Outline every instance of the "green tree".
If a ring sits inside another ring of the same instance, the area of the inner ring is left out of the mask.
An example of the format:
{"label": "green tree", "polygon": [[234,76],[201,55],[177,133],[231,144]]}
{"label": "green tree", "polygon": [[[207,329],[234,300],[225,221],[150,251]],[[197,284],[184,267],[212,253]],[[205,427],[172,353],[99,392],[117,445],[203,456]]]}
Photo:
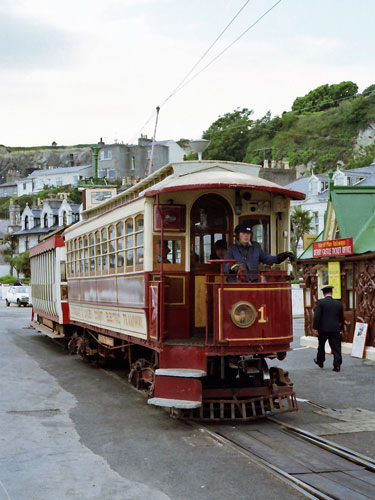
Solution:
{"label": "green tree", "polygon": [[340,101],[356,95],[358,91],[358,86],[354,83],[350,81],[345,81],[338,84],[329,85],[327,84],[322,85],[311,91],[303,97],[297,97],[292,106],[292,111],[302,113],[322,111],[339,105]]}
{"label": "green tree", "polygon": [[183,156],[183,161],[191,161],[198,160],[198,153],[196,152],[191,151]]}
{"label": "green tree", "polygon": [[235,161],[242,162],[246,154],[246,150],[249,140],[249,133],[253,122],[249,118],[253,111],[246,108],[238,109],[231,113],[227,113],[219,118],[203,133],[202,137],[211,141],[209,146],[203,154],[204,159],[214,159],[228,161]]}
{"label": "green tree", "polygon": [[0,251],[4,257],[4,261],[10,265],[10,275],[13,276],[13,272],[15,267],[15,263],[14,258],[15,260],[16,246],[16,242],[11,233],[5,233],[2,241],[3,247]]}
{"label": "green tree", "polygon": [[[296,257],[297,255],[297,249],[298,245],[304,234],[310,233],[313,228],[312,219],[313,221],[313,216],[309,214],[309,212],[304,210],[299,206],[295,206],[291,214],[291,248]],[[300,271],[295,260],[292,264],[294,278],[297,279],[300,277]]]}
{"label": "green tree", "polygon": [[26,278],[30,278],[31,276],[31,269],[30,264],[29,251],[26,251],[13,258],[13,263],[17,273],[17,278],[22,272]]}

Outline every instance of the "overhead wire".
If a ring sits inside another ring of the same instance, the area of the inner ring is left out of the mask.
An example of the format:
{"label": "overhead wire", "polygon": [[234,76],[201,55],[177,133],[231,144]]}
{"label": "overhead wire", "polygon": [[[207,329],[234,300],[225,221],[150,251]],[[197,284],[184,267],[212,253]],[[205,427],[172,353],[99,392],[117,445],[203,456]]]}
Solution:
{"label": "overhead wire", "polygon": [[[231,20],[206,50],[203,54],[187,73],[184,77],[170,94],[167,98],[166,98],[158,105],[159,109],[174,95],[194,70],[206,56],[235,20],[244,9],[251,0],[246,0],[245,4],[243,5]],[[141,128],[137,135],[145,128],[155,115],[156,111],[153,111],[148,118],[145,123]]]}
{"label": "overhead wire", "polygon": [[[196,73],[188,80],[187,79],[207,55],[214,46],[251,0],[247,0],[241,8],[217,37],[214,41],[204,53],[170,94],[169,96],[162,101],[163,102],[157,106],[160,108],[170,99],[186,86],[204,71],[236,43],[257,24],[283,0],[279,0],[274,4],[265,12],[259,17],[242,33],[208,63]],[[152,119],[157,111],[154,110],[136,135],[139,135]]]}

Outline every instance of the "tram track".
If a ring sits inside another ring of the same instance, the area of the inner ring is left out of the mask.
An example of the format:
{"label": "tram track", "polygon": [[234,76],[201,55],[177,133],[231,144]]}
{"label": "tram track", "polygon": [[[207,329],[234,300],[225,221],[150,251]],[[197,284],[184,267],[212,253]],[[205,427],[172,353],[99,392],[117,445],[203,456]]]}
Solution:
{"label": "tram track", "polygon": [[255,431],[252,426],[247,427],[227,428],[220,426],[220,430],[214,430],[205,426],[199,425],[200,430],[222,445],[240,454],[252,463],[266,470],[302,494],[307,498],[325,500],[364,500],[375,499],[375,460],[299,428],[277,421],[274,417],[269,417],[267,428],[256,426]]}

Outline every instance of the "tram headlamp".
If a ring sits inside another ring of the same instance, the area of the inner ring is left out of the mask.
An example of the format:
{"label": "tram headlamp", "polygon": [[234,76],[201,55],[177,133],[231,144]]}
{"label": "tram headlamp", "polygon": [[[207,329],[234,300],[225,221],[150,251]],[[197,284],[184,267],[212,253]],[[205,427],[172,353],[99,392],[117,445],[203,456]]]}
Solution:
{"label": "tram headlamp", "polygon": [[242,301],[237,303],[233,306],[231,312],[231,318],[234,324],[240,328],[247,328],[251,326],[256,320],[257,314],[255,307],[249,302]]}

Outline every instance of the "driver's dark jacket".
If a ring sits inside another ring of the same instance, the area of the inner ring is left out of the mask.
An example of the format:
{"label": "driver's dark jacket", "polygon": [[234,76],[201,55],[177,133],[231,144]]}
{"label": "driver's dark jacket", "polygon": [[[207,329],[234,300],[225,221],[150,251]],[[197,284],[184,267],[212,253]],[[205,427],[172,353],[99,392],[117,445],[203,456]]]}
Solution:
{"label": "driver's dark jacket", "polygon": [[[235,259],[237,264],[238,264],[245,268],[249,281],[258,281],[258,266],[260,262],[269,265],[277,263],[277,257],[269,254],[262,250],[261,246],[256,242],[249,244],[246,256],[246,249],[244,252],[245,247],[239,244],[235,244],[228,248],[225,259]],[[236,263],[226,263],[224,266],[224,270],[225,274],[231,274],[231,269]],[[227,281],[230,282],[236,282],[236,269],[234,274],[232,276],[228,276]]]}

